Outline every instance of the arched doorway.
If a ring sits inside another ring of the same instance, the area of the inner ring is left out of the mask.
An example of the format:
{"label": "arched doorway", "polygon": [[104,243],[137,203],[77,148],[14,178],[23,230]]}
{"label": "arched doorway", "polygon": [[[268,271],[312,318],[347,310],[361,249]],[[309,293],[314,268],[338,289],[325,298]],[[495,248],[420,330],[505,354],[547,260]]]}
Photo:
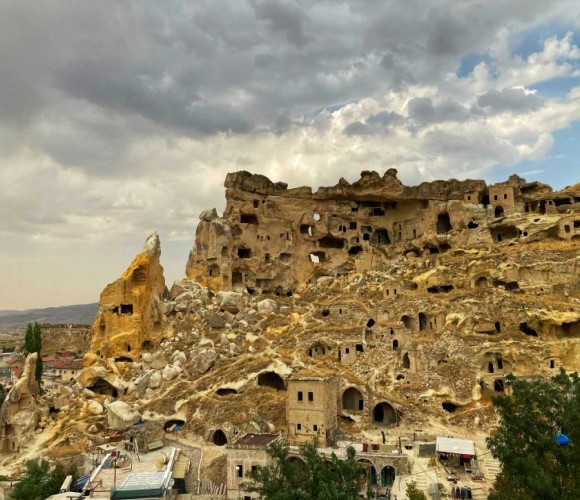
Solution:
{"label": "arched doorway", "polygon": [[264,372],[259,375],[257,380],[258,386],[263,387],[269,387],[278,390],[286,390],[286,387],[284,381],[281,376],[274,372]]}
{"label": "arched doorway", "polygon": [[477,288],[486,288],[488,285],[488,280],[486,276],[481,276],[477,278],[474,284],[474,287]]}
{"label": "arched doorway", "polygon": [[401,317],[401,321],[406,328],[411,331],[415,330],[416,325],[416,321],[414,317],[408,315],[404,315]]}
{"label": "arched doorway", "polygon": [[387,402],[381,402],[376,405],[373,410],[373,423],[380,425],[393,425],[398,423],[398,416],[397,412],[392,405]]}
{"label": "arched doorway", "polygon": [[350,387],[344,391],[342,398],[342,408],[345,410],[360,411],[364,409],[364,404],[363,397],[360,391],[354,387]]}
{"label": "arched doorway", "polygon": [[395,479],[396,475],[396,471],[394,467],[390,466],[385,466],[381,471],[381,486],[391,488],[394,484]]}
{"label": "arched doorway", "polygon": [[495,217],[500,217],[504,215],[504,210],[502,206],[500,205],[499,205],[495,207],[494,213]]}
{"label": "arched doorway", "polygon": [[228,443],[227,437],[225,433],[220,429],[216,429],[212,435],[211,440],[215,445],[219,446],[223,446]]}
{"label": "arched doorway", "polygon": [[361,470],[360,485],[365,488],[369,486],[377,486],[377,472],[374,466],[369,460],[365,459],[361,459],[357,461],[361,465]]}

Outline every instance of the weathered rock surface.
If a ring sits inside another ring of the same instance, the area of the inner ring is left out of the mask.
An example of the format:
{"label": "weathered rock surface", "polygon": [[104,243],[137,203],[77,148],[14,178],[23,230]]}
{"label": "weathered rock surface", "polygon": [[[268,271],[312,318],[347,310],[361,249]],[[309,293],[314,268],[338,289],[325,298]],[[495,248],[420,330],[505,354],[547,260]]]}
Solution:
{"label": "weathered rock surface", "polygon": [[141,419],[141,414],[138,408],[134,405],[130,405],[122,401],[114,401],[106,406],[108,424],[111,429],[118,430],[124,430],[136,423]]}
{"label": "weathered rock surface", "polygon": [[93,326],[93,338],[91,344],[91,352],[106,358],[127,358],[132,360],[139,359],[142,352],[158,345],[163,335],[162,315],[160,304],[164,296],[165,286],[163,271],[159,261],[161,251],[159,237],[154,233],[147,240],[142,250],[119,279],[105,288],[101,294],[98,313]]}
{"label": "weathered rock surface", "polygon": [[150,313],[131,318],[133,332],[139,332],[146,348],[122,352],[123,342],[131,337],[126,330],[111,330],[104,337],[98,329],[78,384],[83,388],[60,412],[54,435],[79,435],[88,442],[95,439],[87,429],[107,430],[106,415],[92,414],[84,401],[138,403],[146,420],[164,423],[176,417],[186,423],[176,436],[214,441],[217,429],[229,440],[248,431],[286,432],[287,381],[290,376],[334,377],[337,385],[336,410],[340,433],[380,443],[382,429],[390,440],[435,422],[439,426],[485,433],[496,424],[490,397],[503,392],[505,375],[550,377],[561,369],[580,370],[580,185],[556,193],[544,185],[513,177],[507,182],[487,187],[483,181],[439,181],[414,187],[403,186],[392,169],[383,175],[365,171],[353,185],[341,179],[336,186],[312,192],[309,188],[288,189],[287,185],[242,172],[227,176],[227,207],[223,219],[213,210],[201,215],[187,273],[201,282],[186,279],[173,285],[167,295],[159,292],[151,303],[162,332],[154,331]]}
{"label": "weathered rock surface", "polygon": [[37,398],[39,391],[38,384],[35,379],[35,370],[37,358],[37,353],[27,355],[21,376],[10,390],[0,408],[0,425],[1,449],[2,453],[20,452],[32,438],[39,423],[42,411]]}

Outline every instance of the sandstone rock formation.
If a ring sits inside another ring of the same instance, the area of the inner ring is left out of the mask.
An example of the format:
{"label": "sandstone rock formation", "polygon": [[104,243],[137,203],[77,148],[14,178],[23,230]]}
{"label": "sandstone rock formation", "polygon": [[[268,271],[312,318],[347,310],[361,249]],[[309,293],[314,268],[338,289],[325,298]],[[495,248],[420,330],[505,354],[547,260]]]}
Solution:
{"label": "sandstone rock formation", "polygon": [[[337,434],[381,443],[383,431],[389,443],[435,421],[439,427],[485,435],[496,423],[490,397],[505,392],[505,377],[509,372],[521,377],[551,376],[560,370],[580,370],[580,184],[555,193],[548,186],[514,177],[490,187],[482,181],[438,181],[407,188],[391,169],[382,176],[367,171],[352,185],[341,179],[336,186],[312,192],[309,188],[288,189],[286,185],[244,172],[228,175],[224,218],[211,209],[202,213],[187,268],[188,277],[165,294],[156,235],[120,279],[104,290],[85,367],[77,382],[83,391],[62,408],[53,427],[53,446],[64,444],[61,436],[72,435],[77,442],[92,443],[112,424],[98,408],[118,401],[141,408],[143,419],[161,426],[177,420],[184,423],[174,440],[202,439],[220,446],[246,432],[287,432],[285,413],[290,378],[332,379],[336,385]],[[123,314],[122,305],[133,305],[133,314]]]}
{"label": "sandstone rock formation", "polygon": [[342,276],[352,272],[378,268],[398,255],[423,255],[444,252],[451,248],[486,246],[506,240],[533,241],[547,237],[565,240],[579,234],[578,219],[565,213],[580,202],[577,186],[555,193],[546,185],[513,176],[506,182],[488,186],[482,181],[437,181],[413,187],[404,186],[396,177],[396,170],[390,169],[382,176],[375,172],[363,171],[358,181],[352,184],[343,179],[335,186],[313,191],[306,187],[290,189],[283,183],[274,183],[262,175],[253,175],[244,171],[228,174],[225,182],[227,203],[223,218],[219,218],[215,209],[202,212],[196,235],[196,242],[186,267],[187,276],[213,289],[247,289],[251,292],[272,292],[278,295],[291,294],[299,284],[312,281],[321,276]]}
{"label": "sandstone rock formation", "polygon": [[101,357],[135,360],[139,359],[143,351],[151,350],[158,345],[163,336],[163,316],[159,308],[165,292],[165,282],[162,268],[159,262],[160,252],[160,242],[157,234],[153,234],[147,240],[141,253],[137,255],[129,267],[118,280],[106,287],[101,294],[98,313],[93,326],[93,337],[90,351]]}
{"label": "sandstone rock formation", "polygon": [[19,452],[31,440],[42,416],[49,410],[46,406],[41,406],[37,400],[39,389],[38,384],[35,379],[35,372],[37,353],[27,355],[22,374],[7,395],[0,409],[0,429],[1,449],[2,453]]}

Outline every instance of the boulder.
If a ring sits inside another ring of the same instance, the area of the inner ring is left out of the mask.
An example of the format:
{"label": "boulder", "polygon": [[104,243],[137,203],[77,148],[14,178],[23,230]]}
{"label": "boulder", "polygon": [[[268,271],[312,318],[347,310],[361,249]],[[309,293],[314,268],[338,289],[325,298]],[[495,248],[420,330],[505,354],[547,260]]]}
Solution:
{"label": "boulder", "polygon": [[204,373],[208,371],[214,364],[218,357],[217,352],[212,348],[203,348],[192,351],[191,358],[191,365],[194,370],[199,373]]}
{"label": "boulder", "polygon": [[209,322],[209,326],[212,328],[218,329],[222,329],[225,327],[226,323],[225,319],[221,316],[217,314],[215,314],[210,317]]}
{"label": "boulder", "polygon": [[122,431],[133,425],[141,419],[141,413],[139,409],[136,405],[130,405],[122,401],[114,401],[106,406],[107,414],[108,424],[111,429]]}
{"label": "boulder", "polygon": [[242,298],[242,294],[238,292],[232,292],[222,291],[217,294],[217,297],[221,300],[220,305],[221,309],[235,315],[240,311]]}
{"label": "boulder", "polygon": [[271,299],[265,299],[259,302],[258,301],[257,307],[258,313],[263,315],[267,314],[271,314],[277,312],[278,308],[278,307],[275,301]]}
{"label": "boulder", "polygon": [[153,390],[158,389],[161,385],[163,380],[160,372],[157,371],[152,374],[150,378],[149,377],[148,387]]}
{"label": "boulder", "polygon": [[174,365],[167,365],[163,370],[162,377],[164,380],[169,381],[174,379],[182,372],[182,368],[178,366]]}

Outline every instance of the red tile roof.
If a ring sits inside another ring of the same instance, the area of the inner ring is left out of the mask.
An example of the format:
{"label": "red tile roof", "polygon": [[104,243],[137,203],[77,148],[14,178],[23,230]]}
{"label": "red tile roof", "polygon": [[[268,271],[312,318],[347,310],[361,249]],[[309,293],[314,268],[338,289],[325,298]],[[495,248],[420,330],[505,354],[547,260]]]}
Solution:
{"label": "red tile roof", "polygon": [[53,366],[54,369],[58,369],[81,370],[83,367],[83,363],[82,359],[76,359],[78,360],[67,358],[61,358],[54,363]]}

